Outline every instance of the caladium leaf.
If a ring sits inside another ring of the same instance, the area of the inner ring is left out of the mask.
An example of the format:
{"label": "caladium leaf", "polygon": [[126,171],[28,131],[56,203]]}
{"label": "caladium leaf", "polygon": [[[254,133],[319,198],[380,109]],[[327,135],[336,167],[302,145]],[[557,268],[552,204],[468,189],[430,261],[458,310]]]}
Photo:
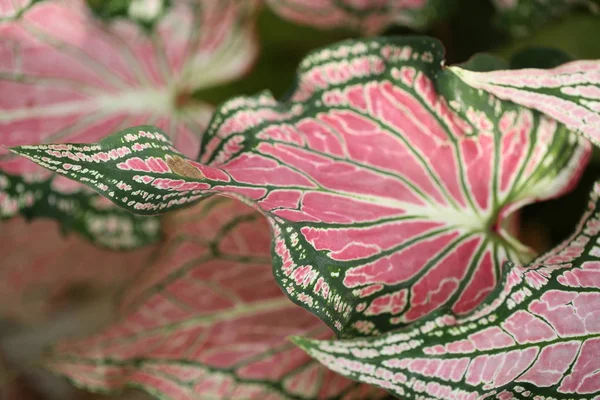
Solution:
{"label": "caladium leaf", "polygon": [[600,60],[581,60],[567,63],[551,69],[539,69],[533,68],[516,71],[498,71],[478,72],[470,71],[457,67],[449,67],[452,71],[469,85],[476,88],[482,89],[502,99],[510,100],[518,104],[540,111],[550,117],[564,124],[570,129],[583,135],[595,143],[600,145]]}
{"label": "caladium leaf", "polygon": [[459,314],[474,309],[496,285],[505,260],[526,260],[532,255],[503,229],[504,218],[525,204],[559,195],[575,184],[589,156],[590,144],[550,118],[510,102],[503,102],[462,82],[453,72],[442,70],[442,47],[436,40],[423,38],[347,41],[314,53],[301,63],[297,88],[286,102],[278,103],[269,94],[231,100],[219,108],[205,136],[199,162],[188,160],[173,148],[166,135],[153,127],[130,128],[93,145],[57,145],[23,146],[12,150],[61,175],[83,182],[132,212],[151,215],[182,207],[215,192],[253,202],[265,213],[273,230],[273,252],[276,278],[292,300],[315,313],[341,336],[378,334],[412,322],[446,304]]}
{"label": "caladium leaf", "polygon": [[[251,65],[256,53],[252,17],[255,1],[229,0],[216,2],[208,0],[177,1],[149,33],[134,23],[121,20],[107,25],[95,19],[83,0],[37,2],[20,19],[0,25],[0,93],[11,93],[0,98],[0,145],[11,146],[27,143],[45,143],[60,140],[86,142],[99,140],[109,132],[142,123],[149,123],[168,129],[176,146],[189,156],[196,156],[199,148],[199,136],[210,118],[212,106],[193,99],[192,91],[226,81],[242,74]],[[47,183],[53,179],[47,171],[24,159],[16,157],[0,147],[0,176],[3,181],[21,179],[26,193],[36,191],[43,182],[57,197],[66,198],[84,211],[91,202],[81,202],[81,186]],[[18,201],[0,201],[0,215],[12,215],[21,204],[32,214],[31,208],[38,204]],[[134,224],[142,219],[132,217],[129,222]],[[6,192],[1,195],[14,198],[15,194]],[[119,213],[121,219],[129,214]],[[30,188],[27,182],[36,182]]]}
{"label": "caladium leaf", "polygon": [[597,0],[553,0],[549,1],[545,0],[492,0],[498,12],[498,25],[510,31],[513,35],[520,36],[524,36],[544,24],[556,18],[565,14],[574,7],[579,6],[586,7],[595,12],[600,11],[600,2]]}
{"label": "caladium leaf", "polygon": [[288,335],[299,334],[323,338],[331,335],[329,329],[314,316],[292,303],[280,290],[273,278],[269,253],[270,234],[268,224],[257,211],[234,200],[215,196],[193,208],[169,216],[167,222],[168,235],[154,264],[125,291],[119,308],[123,319],[99,334],[80,340],[68,340],[58,345],[46,363],[55,372],[66,376],[78,386],[95,391],[118,391],[129,386],[143,389],[161,399],[367,399],[380,397],[386,393],[364,385],[357,385],[327,370],[287,340]]}
{"label": "caladium leaf", "polygon": [[379,0],[375,1],[333,0],[316,0],[311,1],[299,0],[267,0],[267,2],[274,11],[283,17],[297,23],[314,26],[320,28],[343,28],[357,30],[366,34],[376,34],[392,24],[405,26],[417,29],[423,29],[428,27],[438,20],[448,15],[455,6],[455,0]]}
{"label": "caladium leaf", "polygon": [[508,265],[502,283],[479,308],[469,315],[458,319],[451,313],[438,313],[417,322],[409,328],[375,338],[343,341],[314,341],[298,338],[296,342],[331,369],[353,379],[381,386],[403,398],[416,396],[445,399],[451,398],[548,399],[597,399],[600,394],[600,359],[597,354],[600,343],[600,203],[600,181],[593,190],[587,211],[573,236],[556,248],[524,267]]}
{"label": "caladium leaf", "polygon": [[[3,223],[0,229],[0,243],[2,243],[2,256],[0,260],[0,319],[7,319],[20,324],[41,323],[53,319],[56,313],[66,308],[80,303],[74,295],[92,296],[101,294],[108,296],[115,293],[146,266],[155,246],[147,246],[141,249],[126,252],[105,250],[93,245],[77,235],[63,237],[53,221],[41,219],[30,222],[21,217],[17,217]],[[112,223],[108,220],[104,223],[108,228]]]}

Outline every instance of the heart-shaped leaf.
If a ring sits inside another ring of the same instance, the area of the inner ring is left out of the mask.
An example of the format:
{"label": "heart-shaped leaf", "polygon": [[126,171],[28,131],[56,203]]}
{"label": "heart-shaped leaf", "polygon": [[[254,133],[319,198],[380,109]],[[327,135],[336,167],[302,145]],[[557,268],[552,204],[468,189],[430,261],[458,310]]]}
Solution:
{"label": "heart-shaped leaf", "polygon": [[385,393],[365,385],[357,385],[327,370],[287,340],[288,335],[300,334],[323,338],[331,335],[327,327],[314,316],[292,303],[280,290],[273,278],[269,252],[270,234],[267,222],[258,212],[236,201],[215,196],[193,208],[169,216],[166,223],[168,235],[153,265],[128,288],[121,302],[122,319],[99,334],[78,341],[68,340],[58,345],[46,363],[53,371],[66,376],[78,386],[95,391],[117,391],[129,386],[141,388],[161,399],[366,399],[380,397]]}
{"label": "heart-shaped leaf", "polygon": [[341,28],[357,30],[365,34],[375,34],[382,31],[390,25],[398,25],[410,27],[414,29],[425,29],[438,20],[448,15],[456,5],[454,0],[383,0],[371,1],[339,0],[267,0],[267,2],[276,13],[285,18],[297,23],[314,26],[320,28]]}
{"label": "heart-shaped leaf", "polygon": [[151,127],[130,128],[93,145],[57,145],[23,146],[13,150],[62,175],[83,182],[129,210],[142,214],[155,214],[182,207],[215,191],[253,202],[266,214],[273,230],[273,250],[276,278],[292,300],[315,313],[339,334],[346,336],[380,334],[418,319],[445,304],[458,314],[474,309],[497,284],[505,260],[519,261],[530,257],[527,250],[503,229],[504,218],[525,204],[559,195],[575,184],[589,156],[590,144],[553,120],[511,102],[503,102],[485,92],[468,86],[452,72],[442,68],[442,47],[436,40],[425,38],[347,41],[311,54],[301,63],[297,87],[289,99],[279,104],[269,94],[231,100],[219,108],[203,140],[199,162],[187,160],[173,148],[166,135]]}
{"label": "heart-shaped leaf", "polygon": [[[191,97],[194,90],[221,83],[245,73],[256,55],[252,18],[255,2],[238,0],[215,1],[207,0],[176,1],[151,32],[141,29],[137,24],[123,20],[107,25],[94,18],[83,0],[37,2],[18,20],[0,25],[0,93],[11,93],[0,100],[0,145],[11,146],[28,143],[45,143],[61,140],[84,142],[100,140],[109,132],[142,123],[151,123],[168,130],[176,146],[189,156],[196,156],[199,148],[199,134],[205,129],[213,107]],[[51,210],[52,204],[44,200],[52,194],[73,204],[75,209],[86,211],[92,204],[79,185],[73,184],[66,188],[64,184],[51,182],[52,176],[45,170],[0,148],[0,180],[4,182],[21,181],[18,185],[7,188],[0,185],[0,215],[6,217],[26,207],[28,216],[64,216],[64,210]],[[145,220],[132,217],[129,213],[116,212],[120,219],[130,218],[127,224],[144,224]],[[83,230],[85,236],[94,236],[94,231]],[[74,212],[69,218],[77,220],[80,216]],[[76,226],[85,226],[85,222],[77,222]],[[40,195],[41,185],[45,191]],[[90,213],[98,212],[92,207]]]}
{"label": "heart-shaped leaf", "polygon": [[508,30],[514,35],[519,36],[523,36],[550,21],[565,14],[574,7],[578,6],[587,7],[593,11],[598,12],[600,9],[600,2],[597,0],[553,0],[549,1],[545,0],[492,0],[498,12],[498,25],[503,28]]}
{"label": "heart-shaped leaf", "polygon": [[600,358],[598,354],[600,347],[600,203],[600,181],[592,193],[588,209],[575,234],[564,243],[525,267],[508,266],[502,283],[477,310],[465,317],[456,319],[452,313],[438,313],[417,322],[409,328],[375,338],[343,341],[313,341],[299,338],[295,341],[316,358],[333,370],[353,379],[383,387],[402,398],[423,397],[445,399],[455,398],[542,399],[596,399],[600,394]]}
{"label": "heart-shaped leaf", "polygon": [[484,90],[502,99],[509,100],[526,107],[537,110],[562,123],[570,129],[583,135],[596,144],[600,144],[600,60],[581,60],[567,63],[551,69],[528,68],[517,71],[496,71],[480,72],[470,71],[457,67],[449,67],[452,71],[470,86]]}

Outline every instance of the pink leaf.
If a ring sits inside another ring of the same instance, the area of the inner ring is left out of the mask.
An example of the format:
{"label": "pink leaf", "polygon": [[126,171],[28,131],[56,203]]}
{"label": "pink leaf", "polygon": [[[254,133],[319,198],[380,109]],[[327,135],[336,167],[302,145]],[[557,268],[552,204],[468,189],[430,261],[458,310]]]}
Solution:
{"label": "pink leaf", "polygon": [[61,235],[57,225],[47,220],[37,220],[30,223],[19,217],[3,223],[0,232],[0,241],[2,245],[2,258],[0,262],[0,315],[4,318],[22,323],[40,322],[52,319],[54,313],[69,305],[69,293],[78,288],[95,293],[114,293],[144,267],[154,247],[150,246],[140,250],[125,252],[102,250],[76,236],[65,238]]}
{"label": "pink leaf", "polygon": [[82,387],[95,391],[117,391],[129,386],[142,388],[160,398],[179,399],[288,399],[303,398],[326,399],[340,398],[357,400],[381,397],[384,393],[362,385],[356,385],[329,372],[286,340],[288,336],[299,334],[322,338],[330,336],[327,327],[316,318],[288,300],[273,280],[269,252],[269,226],[259,213],[237,202],[220,197],[214,197],[191,209],[169,216],[166,223],[169,234],[151,267],[138,277],[122,298],[120,309],[123,318],[99,334],[84,339],[64,341],[56,347],[46,364],[55,372],[66,376]]}
{"label": "pink leaf", "polygon": [[403,398],[418,396],[443,399],[456,398],[470,399],[489,398],[597,398],[600,394],[600,359],[597,355],[600,347],[600,250],[598,243],[600,220],[600,180],[592,192],[588,208],[575,234],[561,245],[524,267],[508,265],[502,282],[477,310],[459,319],[449,312],[440,312],[416,322],[409,328],[374,338],[342,341],[319,341],[297,338],[297,343],[313,356],[334,371],[356,380],[380,386]]}
{"label": "pink leaf", "polygon": [[511,71],[474,72],[455,67],[450,68],[454,73],[472,87],[484,90],[502,99],[509,100],[529,108],[537,110],[565,125],[570,129],[583,135],[596,144],[600,144],[600,60],[583,60],[571,62],[549,70],[535,69],[524,69],[517,72]]}

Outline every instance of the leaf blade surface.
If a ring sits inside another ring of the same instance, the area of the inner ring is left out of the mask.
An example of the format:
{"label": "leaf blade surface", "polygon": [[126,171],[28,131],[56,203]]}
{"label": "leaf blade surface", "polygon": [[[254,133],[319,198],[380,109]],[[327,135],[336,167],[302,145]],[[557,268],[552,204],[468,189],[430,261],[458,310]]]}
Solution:
{"label": "leaf blade surface", "polygon": [[364,385],[357,385],[330,372],[309,358],[287,340],[288,335],[299,334],[328,338],[331,334],[322,322],[288,300],[273,280],[269,252],[270,237],[268,224],[258,212],[236,201],[215,196],[198,205],[167,217],[168,234],[154,262],[124,293],[119,308],[122,318],[102,332],[77,341],[64,341],[55,347],[46,364],[52,371],[66,376],[78,386],[94,391],[115,392],[127,387],[138,387],[162,399],[337,399],[373,399],[382,397],[384,393]]}
{"label": "leaf blade surface", "polygon": [[459,319],[450,313],[440,312],[417,322],[410,328],[376,338],[331,342],[320,342],[297,338],[296,342],[324,364],[346,376],[383,387],[400,397],[422,395],[431,398],[519,398],[595,398],[600,392],[600,381],[597,376],[598,360],[594,355],[600,340],[597,305],[600,298],[598,266],[599,201],[600,183],[595,183],[586,212],[574,235],[562,244],[525,267],[511,265],[507,270],[502,283],[476,311]]}

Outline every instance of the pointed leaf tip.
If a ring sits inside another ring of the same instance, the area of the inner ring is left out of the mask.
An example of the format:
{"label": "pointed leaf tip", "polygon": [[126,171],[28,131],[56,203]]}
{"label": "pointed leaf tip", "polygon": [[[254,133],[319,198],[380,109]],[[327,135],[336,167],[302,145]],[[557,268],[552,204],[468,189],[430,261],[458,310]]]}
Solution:
{"label": "pointed leaf tip", "polygon": [[292,336],[288,338],[290,339],[289,340],[297,346],[305,350],[309,347],[310,341],[311,340],[304,337],[298,336]]}

